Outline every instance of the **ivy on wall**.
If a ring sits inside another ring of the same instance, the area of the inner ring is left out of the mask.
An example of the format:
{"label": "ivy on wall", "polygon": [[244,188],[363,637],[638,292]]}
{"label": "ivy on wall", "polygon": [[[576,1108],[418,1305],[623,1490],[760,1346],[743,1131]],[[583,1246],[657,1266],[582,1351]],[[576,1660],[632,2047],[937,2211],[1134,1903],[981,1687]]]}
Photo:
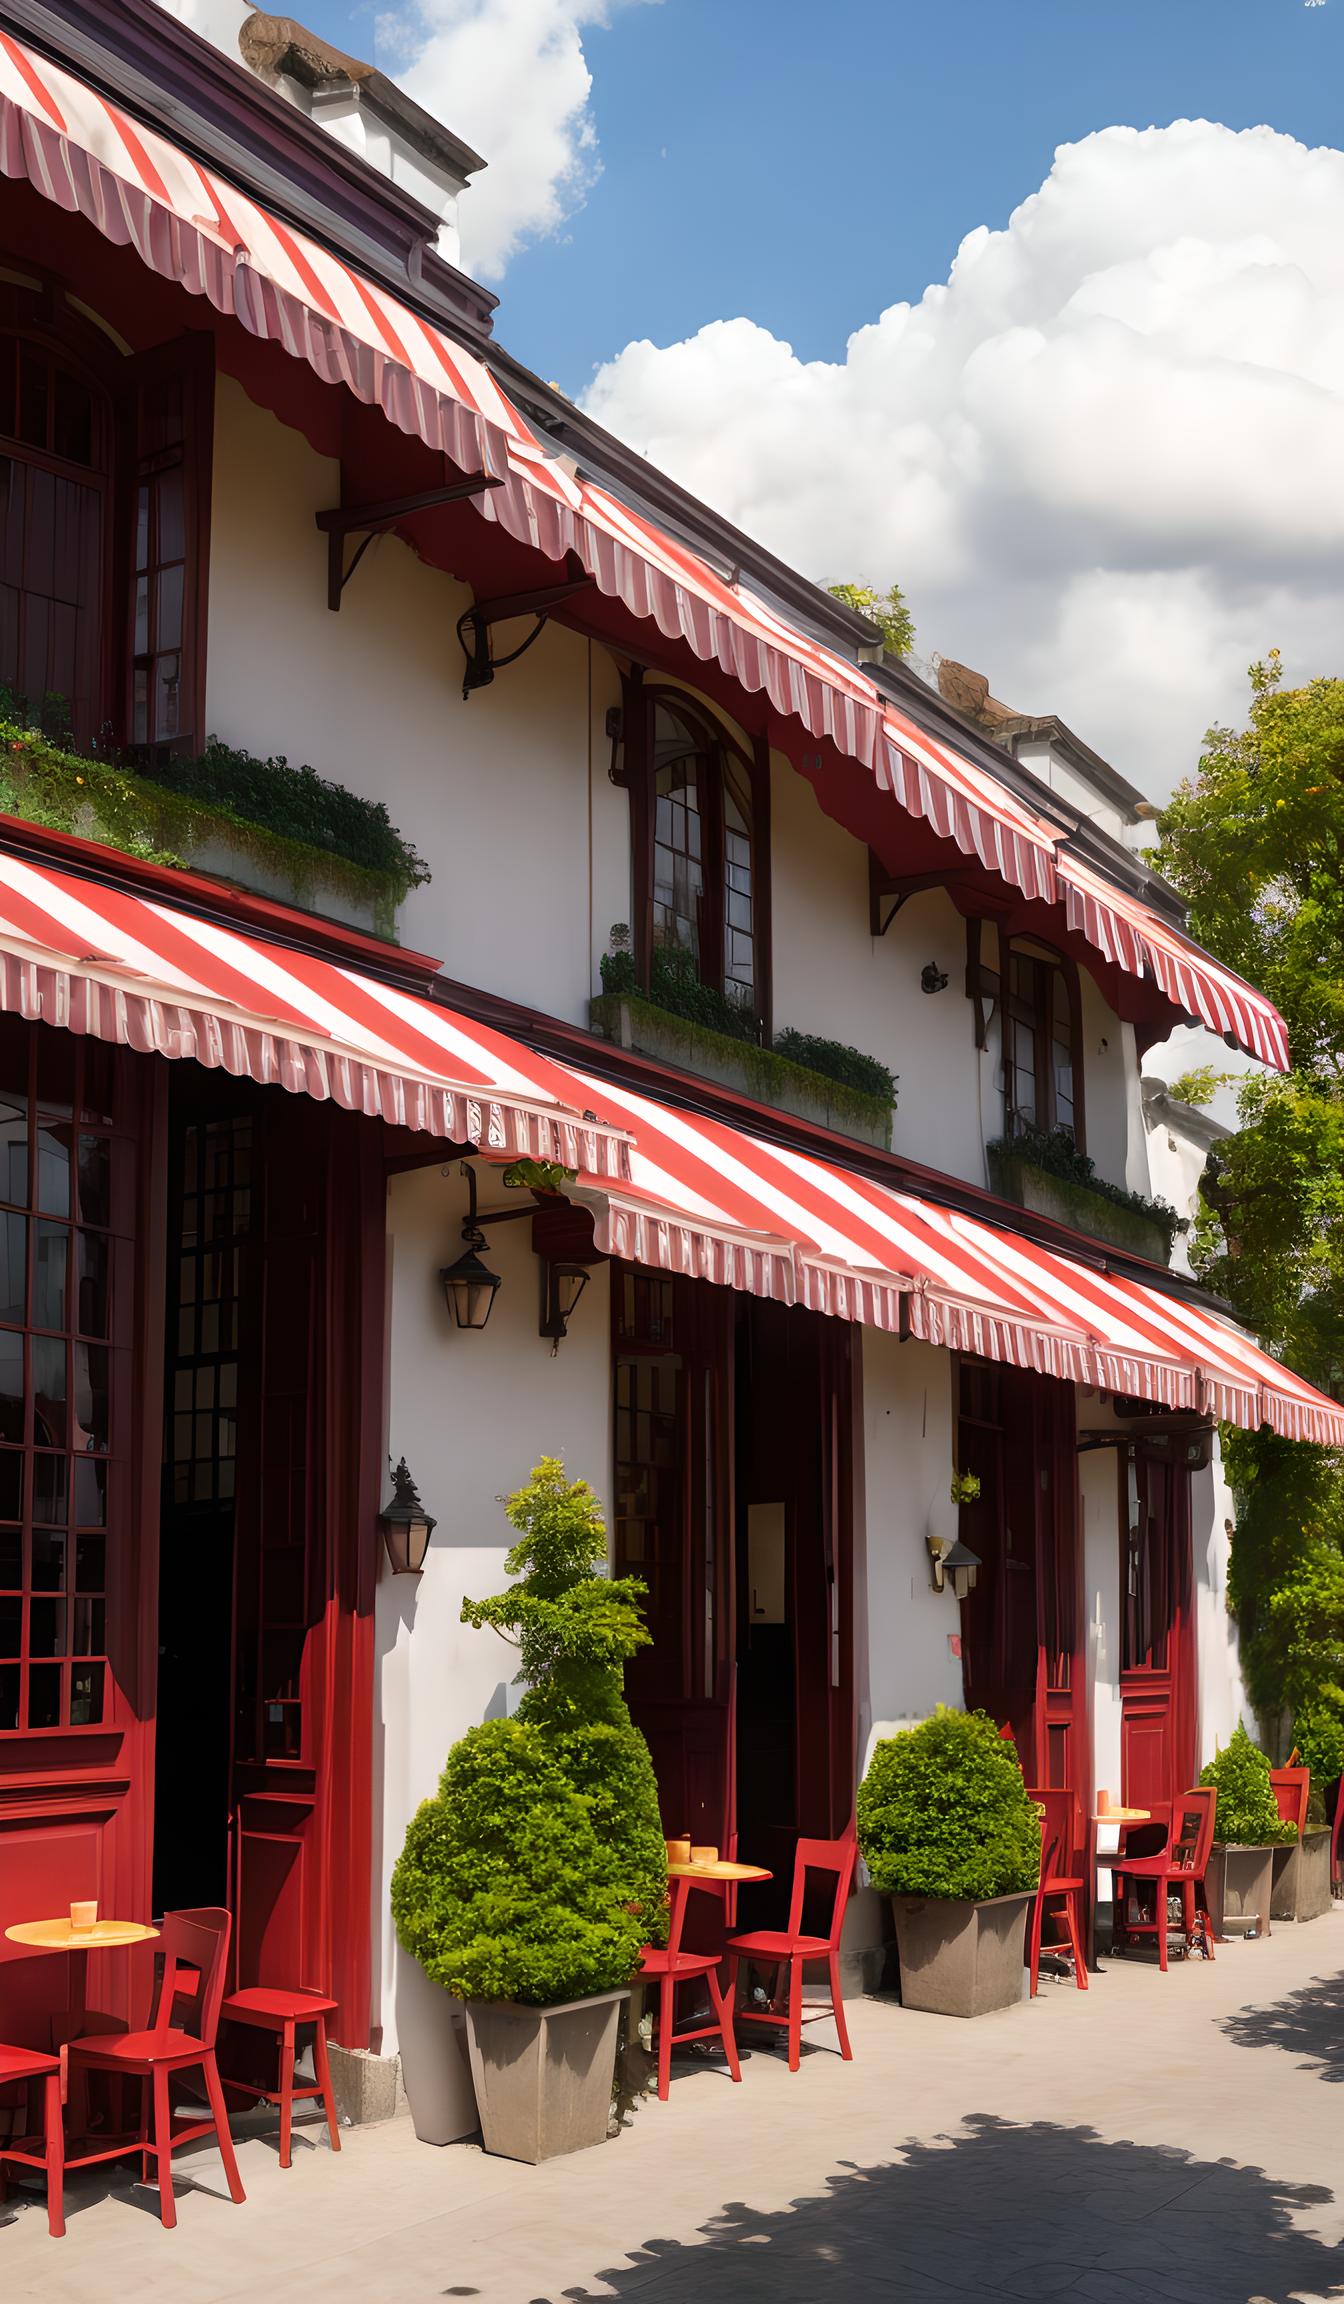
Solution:
{"label": "ivy on wall", "polygon": [[1005,1162],[1022,1161],[1054,1177],[1092,1193],[1140,1217],[1164,1232],[1169,1247],[1176,1234],[1188,1230],[1188,1223],[1164,1200],[1151,1198],[1115,1184],[1098,1173],[1091,1159],[1079,1151],[1068,1129],[1047,1131],[1025,1130],[1010,1137],[999,1137],[986,1146],[990,1156]]}

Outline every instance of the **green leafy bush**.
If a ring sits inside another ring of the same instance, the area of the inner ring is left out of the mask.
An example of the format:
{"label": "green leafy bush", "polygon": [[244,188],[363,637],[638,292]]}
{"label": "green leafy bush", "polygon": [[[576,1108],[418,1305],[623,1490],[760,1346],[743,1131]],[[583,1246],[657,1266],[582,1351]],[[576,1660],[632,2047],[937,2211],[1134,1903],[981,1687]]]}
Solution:
{"label": "green leafy bush", "polygon": [[990,1155],[1005,1160],[1022,1160],[1048,1174],[1076,1184],[1119,1206],[1143,1217],[1166,1233],[1169,1247],[1176,1234],[1189,1230],[1188,1220],[1181,1218],[1165,1200],[1151,1198],[1117,1185],[1098,1174],[1090,1157],[1079,1151],[1069,1130],[1061,1128],[1049,1131],[1024,1130],[1014,1136],[997,1138],[986,1147]]}
{"label": "green leafy bush", "polygon": [[888,1068],[875,1059],[845,1044],[788,1028],[774,1035],[772,1046],[777,1054],[852,1089],[891,1104],[896,1101],[897,1081]]}
{"label": "green leafy bush", "polygon": [[1238,1725],[1230,1740],[1202,1770],[1200,1783],[1217,1787],[1216,1838],[1221,1843],[1257,1847],[1296,1839],[1297,1826],[1280,1818],[1270,1780],[1270,1763],[1267,1756],[1252,1743],[1243,1725]]}
{"label": "green leafy bush", "polygon": [[635,1975],[643,1945],[665,1934],[666,1856],[651,1758],[623,1700],[623,1663],[649,1640],[642,1618],[643,1583],[599,1574],[608,1548],[600,1508],[585,1482],[568,1482],[559,1459],[543,1459],[527,1485],[507,1500],[507,1515],[520,1536],[506,1563],[517,1582],[490,1600],[463,1602],[462,1621],[503,1631],[518,1644],[525,1695],[514,1718],[473,1727],[451,1752],[437,1792],[414,1816],[392,1879],[392,1912],[400,1940],[436,1981],[460,1998],[513,1999],[538,2006],[618,1988]]}
{"label": "green leafy bush", "polygon": [[858,1841],[875,1887],[886,1894],[978,1901],[1034,1889],[1039,1879],[1040,1817],[1028,1794],[1013,1743],[1002,1737],[989,1714],[940,1708],[932,1718],[877,1744],[857,1798]]}
{"label": "green leafy bush", "polygon": [[283,755],[262,759],[211,736],[203,754],[189,758],[167,757],[144,768],[145,777],[170,791],[251,824],[265,825],[274,834],[339,856],[366,869],[396,879],[403,894],[430,879],[426,864],[393,826],[385,804],[362,797],[318,775],[309,765],[292,767]]}

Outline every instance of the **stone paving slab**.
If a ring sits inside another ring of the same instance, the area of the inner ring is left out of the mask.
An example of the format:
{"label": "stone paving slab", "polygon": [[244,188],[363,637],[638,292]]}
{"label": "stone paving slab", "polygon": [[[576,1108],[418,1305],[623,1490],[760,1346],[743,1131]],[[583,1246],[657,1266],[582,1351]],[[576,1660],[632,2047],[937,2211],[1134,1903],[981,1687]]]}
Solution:
{"label": "stone paving slab", "polygon": [[904,2304],[961,2304],[966,2297],[1086,2304],[1306,2304],[1344,2297],[1344,2101],[1333,2084],[1344,2078],[1344,1906],[1322,1919],[1160,1974],[1147,1964],[1110,1962],[1087,1994],[1050,1984],[1036,2002],[971,2023],[926,2016],[877,2000],[849,2004],[856,2061],[841,2063],[828,2026],[813,2027],[797,2076],[769,2049],[745,2055],[740,2088],[712,2061],[678,2060],[669,2104],[644,2103],[623,2135],[603,2148],[534,2170],[487,2158],[476,2146],[422,2147],[406,2120],[344,2133],[341,2155],[305,2138],[285,2173],[267,2136],[251,2133],[239,2149],[248,2202],[229,2203],[216,2154],[204,2150],[179,2159],[177,2230],[160,2229],[155,2194],[120,2176],[71,2180],[68,2238],[50,2242],[37,2198],[0,2206],[0,2299],[14,2304],[248,2304],[290,2290],[332,2304],[430,2304],[451,2296],[492,2304]]}

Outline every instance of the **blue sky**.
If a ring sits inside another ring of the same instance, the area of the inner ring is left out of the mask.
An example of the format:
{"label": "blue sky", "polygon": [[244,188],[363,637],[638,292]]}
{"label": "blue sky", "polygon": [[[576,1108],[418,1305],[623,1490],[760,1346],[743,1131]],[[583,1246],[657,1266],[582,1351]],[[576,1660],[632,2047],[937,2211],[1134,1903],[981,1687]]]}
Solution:
{"label": "blue sky", "polygon": [[[935,8],[891,0],[666,0],[618,8],[608,27],[583,31],[602,175],[558,235],[523,249],[506,271],[499,332],[517,354],[572,392],[631,338],[675,341],[715,318],[745,314],[790,343],[801,358],[839,359],[851,330],[944,277],[961,236],[980,223],[998,226],[1045,178],[1055,146],[1113,122],[1144,126],[1200,115],[1238,128],[1266,121],[1309,144],[1344,142],[1344,0],[1052,0],[961,0]],[[341,44],[366,55],[375,44],[372,8],[311,0],[298,12]]]}

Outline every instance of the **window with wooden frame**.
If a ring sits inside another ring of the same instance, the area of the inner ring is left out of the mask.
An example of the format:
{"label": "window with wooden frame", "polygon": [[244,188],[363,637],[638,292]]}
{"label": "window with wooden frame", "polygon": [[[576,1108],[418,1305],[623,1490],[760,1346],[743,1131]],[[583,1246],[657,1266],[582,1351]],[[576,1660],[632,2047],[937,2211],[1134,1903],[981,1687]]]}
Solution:
{"label": "window with wooden frame", "polygon": [[53,285],[0,280],[0,681],[32,717],[50,728],[65,718],[79,746],[107,740],[148,758],[199,747],[204,741],[205,610],[213,384],[213,339],[195,334],[135,355],[122,352]]}
{"label": "window with wooden frame", "polygon": [[1033,940],[1004,938],[1001,951],[1001,987],[1006,1135],[1066,1133],[1081,1151],[1084,1147],[1078,979],[1073,963]]}
{"label": "window with wooden frame", "polygon": [[635,861],[636,959],[642,983],[648,986],[657,950],[681,954],[696,977],[763,1027],[769,1022],[768,753],[763,745],[747,752],[702,705],[681,691],[629,680],[626,689],[626,780],[631,790]]}

